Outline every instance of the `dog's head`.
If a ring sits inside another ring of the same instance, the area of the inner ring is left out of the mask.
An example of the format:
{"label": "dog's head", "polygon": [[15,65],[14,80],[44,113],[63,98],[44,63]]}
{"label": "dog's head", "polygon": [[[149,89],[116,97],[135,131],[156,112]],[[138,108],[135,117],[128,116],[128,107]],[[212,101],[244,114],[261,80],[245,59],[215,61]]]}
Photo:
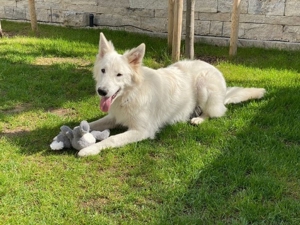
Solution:
{"label": "dog's head", "polygon": [[142,77],[139,72],[145,52],[145,44],[142,44],[135,48],[131,50],[126,52],[122,55],[118,54],[115,50],[113,45],[111,41],[107,41],[103,33],[100,33],[99,50],[98,55],[97,53],[94,69],[94,78],[96,81],[96,90],[98,94],[101,98],[100,107],[102,111],[107,112],[114,100],[121,96],[128,89],[134,85],[138,85],[141,81]]}

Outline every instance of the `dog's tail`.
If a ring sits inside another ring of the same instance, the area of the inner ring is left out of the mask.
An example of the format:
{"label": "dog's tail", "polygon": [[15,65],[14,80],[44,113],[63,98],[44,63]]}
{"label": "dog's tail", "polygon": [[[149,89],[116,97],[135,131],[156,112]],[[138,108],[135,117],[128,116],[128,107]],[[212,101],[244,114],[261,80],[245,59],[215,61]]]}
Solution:
{"label": "dog's tail", "polygon": [[232,87],[228,87],[226,92],[225,103],[223,104],[238,103],[252,99],[259,99],[263,97],[266,91],[264,88],[250,88]]}

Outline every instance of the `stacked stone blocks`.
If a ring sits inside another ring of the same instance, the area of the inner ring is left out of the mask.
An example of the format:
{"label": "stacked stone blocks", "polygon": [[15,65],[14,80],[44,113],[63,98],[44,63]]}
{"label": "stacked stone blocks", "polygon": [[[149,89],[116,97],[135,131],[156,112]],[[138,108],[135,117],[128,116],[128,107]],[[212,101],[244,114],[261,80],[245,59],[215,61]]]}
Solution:
{"label": "stacked stone blocks", "polygon": [[[159,34],[167,32],[168,4],[168,0],[111,0],[107,1],[101,0],[36,0],[36,5],[38,21],[42,22],[60,24],[68,26],[84,27],[89,25],[89,15],[93,13],[95,25],[102,27],[108,27],[116,29],[122,29],[130,31],[146,31]],[[239,39],[243,40],[272,41],[276,41],[294,43],[300,43],[300,0],[241,0],[241,11],[240,20]],[[201,36],[227,38],[230,36],[231,13],[233,0],[196,0],[195,25],[195,34]],[[28,0],[3,0],[0,9],[0,18],[4,19],[21,20],[29,20],[28,4]],[[183,34],[185,31],[185,21],[183,21]]]}

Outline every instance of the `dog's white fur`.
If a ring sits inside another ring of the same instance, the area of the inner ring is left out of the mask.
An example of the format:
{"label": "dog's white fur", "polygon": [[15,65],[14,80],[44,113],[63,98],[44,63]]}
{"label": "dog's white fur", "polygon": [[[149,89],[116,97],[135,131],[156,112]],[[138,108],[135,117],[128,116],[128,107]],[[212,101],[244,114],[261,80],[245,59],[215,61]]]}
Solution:
{"label": "dog's white fur", "polygon": [[[149,138],[154,138],[159,129],[166,125],[190,120],[192,124],[201,124],[206,118],[219,117],[224,115],[226,111],[225,104],[233,103],[237,103],[251,99],[258,99],[263,97],[266,89],[260,88],[245,88],[233,87],[227,88],[225,80],[221,72],[211,65],[200,60],[190,61],[181,61],[171,65],[168,67],[155,70],[147,67],[141,66],[145,51],[145,44],[142,44],[135,48],[120,55],[115,51],[112,43],[107,41],[104,35],[101,32],[100,36],[99,51],[94,68],[94,77],[96,81],[96,90],[102,90],[101,95],[105,95],[104,99],[110,99],[108,115],[90,124],[92,130],[102,130],[115,128],[118,125],[124,126],[128,128],[126,132],[112,136],[100,142],[81,150],[78,154],[80,156],[85,156],[98,154],[103,149],[117,147]],[[196,107],[200,107],[202,112],[200,116],[189,119]],[[114,99],[111,98],[115,95]]]}

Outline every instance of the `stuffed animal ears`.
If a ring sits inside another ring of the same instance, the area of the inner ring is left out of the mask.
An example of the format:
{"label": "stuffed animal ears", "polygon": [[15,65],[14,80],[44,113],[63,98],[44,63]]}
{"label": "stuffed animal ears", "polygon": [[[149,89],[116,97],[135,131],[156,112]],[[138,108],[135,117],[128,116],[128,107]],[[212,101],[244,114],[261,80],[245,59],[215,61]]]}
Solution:
{"label": "stuffed animal ears", "polygon": [[111,41],[108,41],[102,32],[100,34],[99,47],[99,51],[98,55],[97,55],[99,59],[102,59],[106,53],[107,54],[109,52],[114,51],[114,47]]}
{"label": "stuffed animal ears", "polygon": [[91,133],[95,138],[97,141],[101,141],[109,137],[110,133],[110,130],[108,129],[105,130],[101,132],[102,131],[92,131]]}
{"label": "stuffed animal ears", "polygon": [[90,127],[87,121],[83,120],[80,124],[80,129],[82,136],[84,134],[89,133],[90,129]]}
{"label": "stuffed animal ears", "polygon": [[60,127],[61,132],[65,133],[63,134],[72,133],[72,129],[68,126],[64,125]]}

